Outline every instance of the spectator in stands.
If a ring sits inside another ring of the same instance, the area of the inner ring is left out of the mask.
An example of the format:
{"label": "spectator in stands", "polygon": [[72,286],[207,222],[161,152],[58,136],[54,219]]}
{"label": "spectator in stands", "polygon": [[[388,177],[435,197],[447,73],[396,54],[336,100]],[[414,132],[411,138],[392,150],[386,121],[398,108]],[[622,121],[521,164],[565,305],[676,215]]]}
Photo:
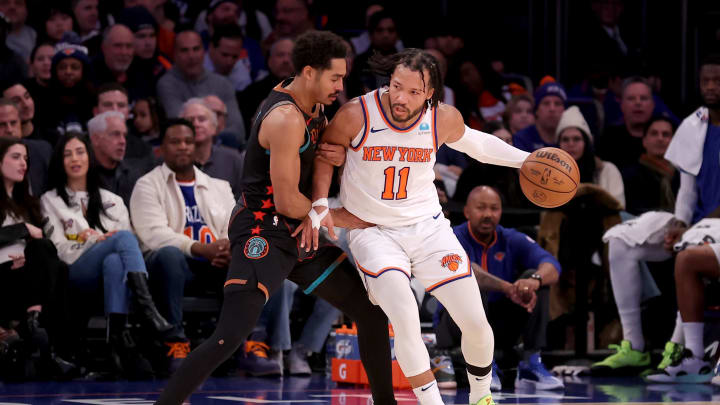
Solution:
{"label": "spectator in stands", "polygon": [[663,157],[672,139],[675,129],[671,121],[664,117],[657,117],[648,122],[643,137],[643,146],[645,151],[636,163],[627,167],[622,171],[623,181],[625,185],[626,203],[626,211],[637,216],[649,211],[666,211],[671,213],[674,209],[675,199],[679,185],[680,173]]}
{"label": "spectator in stands", "polygon": [[580,175],[580,183],[586,183],[595,184],[607,192],[613,197],[624,207],[625,201],[624,186],[620,172],[615,165],[610,162],[603,161],[596,157],[593,151],[593,137],[588,125],[577,106],[572,106],[564,111],[556,130],[558,146],[572,156],[578,164]]}
{"label": "spectator in stands", "polygon": [[[433,56],[437,60],[441,75],[443,83],[446,83],[446,79],[448,71],[447,60],[443,54],[439,51],[435,49],[426,49],[425,51]],[[455,92],[451,88],[444,84],[443,89],[443,93],[444,97],[443,102],[446,104],[455,106]]]}
{"label": "spectator in stands", "polygon": [[271,34],[262,41],[261,45],[265,54],[268,51],[274,42],[281,38],[289,38],[294,39],[301,34],[309,30],[314,29],[310,7],[310,2],[306,0],[277,0],[275,4],[275,25]]}
{"label": "spectator in stands", "polygon": [[44,11],[44,17],[42,20],[42,26],[44,30],[39,36],[41,40],[46,41],[52,44],[56,44],[62,42],[65,35],[68,33],[72,32],[73,27],[72,10],[65,2],[51,2]]}
{"label": "spectator in stands", "polygon": [[50,98],[43,100],[36,100],[36,110],[48,112],[48,122],[43,124],[50,129],[57,130],[61,135],[68,130],[80,131],[92,116],[92,108],[95,102],[95,97],[89,77],[89,63],[86,47],[64,43],[56,46],[56,52],[53,58],[50,90]]}
{"label": "spectator in stands", "polygon": [[227,124],[228,130],[234,134],[242,146],[245,142],[245,130],[242,117],[239,112],[232,85],[227,79],[215,73],[205,71],[203,64],[204,53],[200,36],[192,31],[183,31],[177,34],[175,46],[175,66],[168,71],[158,82],[157,87],[158,98],[169,117],[177,117],[185,100],[194,97],[201,97],[211,94],[215,94],[227,105],[228,111]]}
{"label": "spectator in stands", "polygon": [[69,374],[75,369],[75,365],[66,361],[72,359],[70,332],[68,328],[67,286],[68,268],[58,257],[57,251],[51,241],[44,237],[42,229],[43,218],[38,198],[30,195],[27,177],[27,148],[19,139],[0,137],[0,169],[4,186],[0,196],[0,317],[1,321],[20,320],[19,335],[28,342],[49,342],[52,353],[45,347],[41,347],[41,352],[56,369],[52,373]]}
{"label": "spectator in stands", "polygon": [[[52,57],[55,55],[54,46],[48,43],[39,43],[32,51],[30,57],[30,69],[31,77],[23,83],[33,98],[37,99],[43,97],[49,97],[49,88],[51,75]],[[35,114],[39,117],[43,114]]]}
{"label": "spectator in stands", "polygon": [[[375,3],[370,5],[366,8],[365,17],[365,25],[368,29],[356,36],[350,39],[351,44],[355,53],[360,54],[365,53],[371,46],[371,42],[369,30],[370,20],[371,16],[376,13],[384,10],[384,7],[379,4]],[[397,51],[402,51],[404,48],[402,41],[399,37],[394,45]]]}
{"label": "spectator in stands", "polygon": [[535,92],[535,123],[513,134],[513,145],[518,148],[530,152],[532,152],[543,147],[557,147],[558,142],[557,137],[557,127],[564,110],[567,97],[564,88],[560,83],[554,82],[548,82],[538,88]]}
{"label": "spectator in stands", "polygon": [[11,28],[7,35],[5,42],[7,46],[17,54],[21,56],[26,63],[30,60],[30,54],[35,45],[37,38],[37,34],[34,29],[27,25],[26,22],[28,15],[27,5],[25,0],[7,0],[0,2],[0,13],[4,14],[6,18],[10,21]]}
{"label": "spectator in stands", "polygon": [[486,122],[501,120],[505,107],[504,98],[502,94],[500,78],[496,72],[492,71],[487,63],[478,61],[473,57],[467,56],[460,59],[459,66],[455,72],[456,76],[452,79],[457,83],[458,92],[456,102],[459,109],[466,118],[468,126],[480,130]]}
{"label": "spectator in stands", "polygon": [[153,157],[158,157],[155,153],[155,149],[159,144],[159,138],[161,118],[158,106],[154,98],[148,97],[136,101],[133,107],[133,117],[132,126],[136,135],[153,148]]}
{"label": "spectator in stands", "polygon": [[[244,38],[249,38],[258,44],[272,32],[272,27],[268,18],[262,11],[248,7],[252,4],[243,3],[236,0],[214,0],[210,2],[207,10],[201,11],[195,23],[195,31],[201,33],[207,31],[210,24],[222,25],[217,23],[219,19],[222,22],[225,19],[212,17],[212,23],[210,20],[209,14],[216,8],[224,7],[222,14],[227,14],[231,10],[233,15],[237,14],[239,16],[236,20],[231,22],[240,25]],[[233,5],[239,7],[239,13],[232,11]],[[224,3],[230,3],[228,6]]]}
{"label": "spectator in stands", "polygon": [[27,65],[22,56],[16,53],[6,45],[6,38],[12,26],[10,21],[4,15],[0,14],[0,77],[4,80],[12,80],[23,79],[27,77],[28,70]]}
{"label": "spectator in stands", "polygon": [[145,7],[152,15],[157,25],[157,29],[156,33],[157,39],[157,47],[162,54],[169,55],[173,55],[174,50],[175,32],[175,22],[166,16],[165,11],[165,4],[168,0],[139,0],[138,5]]}
{"label": "spectator in stands", "polygon": [[349,73],[347,81],[348,91],[349,97],[357,97],[382,86],[388,83],[388,78],[376,74],[370,70],[369,61],[372,56],[377,53],[381,55],[390,55],[397,52],[395,45],[398,39],[398,34],[395,19],[391,14],[385,11],[378,11],[370,16],[368,24],[368,31],[370,39],[370,48],[365,52],[356,56],[353,63],[353,70]]}
{"label": "spectator in stands", "polygon": [[2,85],[2,93],[3,97],[9,99],[18,107],[21,124],[21,134],[22,138],[38,139],[42,139],[36,131],[33,122],[35,111],[34,99],[22,83],[18,81],[12,82],[12,81]]}
{"label": "spectator in stands", "polygon": [[[523,336],[523,356],[518,368],[515,388],[532,387],[541,390],[564,388],[562,381],[549,373],[540,359],[540,350],[545,347],[550,303],[549,287],[557,282],[561,268],[557,260],[549,253],[537,245],[530,237],[511,228],[505,228],[499,225],[502,209],[501,196],[494,188],[486,186],[478,186],[471,191],[463,211],[468,221],[454,227],[454,231],[472,263],[479,287],[483,293],[488,319],[495,332],[496,348],[501,350],[507,355],[512,353],[519,337]],[[459,347],[461,342],[461,332],[444,307],[439,306],[434,321],[438,348],[449,349]],[[501,387],[494,362],[492,388],[498,391]]]}
{"label": "spectator in stands", "polygon": [[0,136],[10,137],[18,139],[22,139],[23,143],[28,147],[28,180],[30,185],[31,193],[35,196],[40,196],[47,188],[50,158],[51,158],[52,149],[48,143],[40,140],[22,138],[22,130],[19,110],[13,102],[4,98],[0,98]]}
{"label": "spectator in stands", "polygon": [[125,160],[127,131],[125,117],[121,112],[109,110],[100,113],[88,122],[88,131],[94,159],[93,164],[96,168],[100,187],[121,197],[127,207],[129,203],[133,188],[138,179],[144,174],[143,169]]}
{"label": "spectator in stands", "polygon": [[520,94],[514,96],[509,100],[504,114],[503,115],[503,121],[507,129],[513,135],[535,123],[535,117],[533,113],[534,107],[534,99],[528,94]]}
{"label": "spectator in stands", "polygon": [[[127,91],[124,87],[117,83],[105,83],[98,88],[97,95],[97,104],[93,110],[94,115],[109,111],[116,111],[122,113],[126,122],[130,119],[130,110]],[[128,128],[126,140],[126,148],[124,159],[131,160],[130,165],[137,167],[143,174],[155,166],[155,159],[153,155],[151,146],[146,142],[137,134],[129,131],[130,125],[126,123]]]}
{"label": "spectator in stands", "polygon": [[220,134],[225,130],[226,126],[227,111],[227,107],[217,96],[213,95],[208,95],[203,98],[203,101],[207,107],[211,109],[215,113],[217,117],[217,133]]}
{"label": "spectator in stands", "polygon": [[103,83],[116,82],[131,88],[132,84],[128,75],[128,70],[133,60],[134,54],[134,36],[131,30],[127,27],[121,24],[116,24],[111,27],[107,28],[103,34],[101,49],[101,53],[92,60],[91,67],[93,74],[93,81],[96,87]]}
{"label": "spectator in stands", "polygon": [[110,344],[121,360],[118,369],[128,374],[147,374],[147,367],[138,367],[134,347],[127,329],[127,316],[131,300],[139,310],[144,323],[157,333],[167,332],[172,327],[159,313],[150,294],[147,282],[147,273],[137,241],[132,232],[127,209],[120,197],[99,187],[96,171],[91,165],[90,150],[87,139],[79,133],[66,134],[59,142],[51,163],[51,189],[40,198],[44,214],[49,218],[44,230],[57,249],[59,258],[70,266],[69,279],[72,289],[82,294],[93,296],[102,288],[105,314],[108,318]]}
{"label": "spectator in stands", "polygon": [[237,93],[237,101],[243,115],[243,119],[246,126],[246,131],[245,133],[249,135],[253,117],[260,104],[274,87],[287,78],[294,74],[294,69],[291,57],[293,46],[293,40],[288,38],[281,38],[274,42],[270,49],[268,60],[269,75],[264,78],[249,85],[244,91]]}
{"label": "spectator in stands", "polygon": [[625,121],[620,125],[606,128],[603,135],[598,140],[598,146],[597,150],[598,156],[613,163],[621,169],[636,162],[643,152],[643,135],[645,127],[652,117],[654,106],[652,91],[646,79],[638,76],[634,76],[627,79],[623,82],[620,107]]}
{"label": "spectator in stands", "polygon": [[78,34],[80,43],[88,49],[88,53],[90,57],[94,57],[99,52],[102,39],[101,34],[106,25],[102,23],[98,7],[99,0],[72,0],[71,2],[74,21],[74,31]]}
{"label": "spectator in stands", "polygon": [[[671,258],[671,249],[689,227],[704,218],[717,216],[715,211],[720,205],[720,191],[716,180],[719,170],[717,157],[720,153],[720,85],[720,55],[708,55],[701,62],[699,72],[699,85],[703,106],[688,116],[677,130],[664,156],[681,172],[680,185],[675,203],[674,214],[657,212],[646,213],[635,220],[615,226],[603,237],[609,245],[610,273],[614,295],[623,330],[623,340],[614,353],[592,367],[593,374],[640,372],[650,367],[650,354],[646,346],[642,329],[641,302],[644,282],[639,261],[662,261]],[[679,369],[672,365],[684,356],[683,318],[678,314],[673,335],[665,347],[662,360],[655,371],[671,380],[681,375],[698,374],[698,368]]]}
{"label": "spectator in stands", "polygon": [[[510,208],[530,208],[535,207],[527,200],[520,187],[517,169],[500,166],[481,163],[471,159],[467,167],[462,173],[457,181],[457,185],[453,200],[461,203],[465,203],[471,191],[476,187],[482,184],[488,185],[498,190],[503,197],[504,201],[504,206]],[[504,140],[512,145],[512,137],[500,121],[494,121],[486,124],[483,131]]]}
{"label": "spectator in stands", "polygon": [[138,99],[155,96],[157,81],[173,65],[169,57],[158,50],[158,28],[154,18],[145,7],[138,6],[124,9],[117,17],[118,23],[127,26],[134,34],[134,55],[132,62],[127,70],[127,76],[133,80],[128,87],[130,100],[134,102]]}
{"label": "spectator in stands", "polygon": [[250,70],[249,62],[249,58],[242,58],[244,50],[242,33],[238,25],[232,24],[218,27],[213,33],[208,51],[205,55],[203,64],[206,71],[213,72],[225,77],[232,82],[236,91],[241,91],[247,87],[253,80]]}
{"label": "spectator in stands", "polygon": [[184,338],[182,322],[183,316],[182,300],[187,286],[189,291],[194,287],[196,293],[207,290],[221,291],[231,257],[228,236],[228,226],[230,214],[235,202],[230,186],[226,181],[212,178],[193,166],[195,147],[195,129],[191,122],[183,119],[168,119],[160,136],[160,150],[165,162],[140,179],[134,188],[130,204],[131,218],[146,257],[153,292],[157,296],[161,313],[165,314],[181,338],[165,341],[168,348],[168,367],[170,371],[175,369],[190,350],[188,340]]}
{"label": "spectator in stands", "polygon": [[201,98],[192,98],[183,105],[181,116],[193,124],[195,132],[194,162],[198,168],[211,177],[227,181],[230,185],[236,201],[240,196],[243,161],[238,151],[222,145],[216,145],[213,138],[217,135],[218,117]]}
{"label": "spectator in stands", "polygon": [[465,42],[460,33],[460,28],[455,24],[449,21],[444,21],[439,23],[433,36],[429,37],[426,41],[425,48],[433,48],[439,50],[446,57],[449,69],[451,72],[457,69],[458,62],[457,59],[465,47]]}

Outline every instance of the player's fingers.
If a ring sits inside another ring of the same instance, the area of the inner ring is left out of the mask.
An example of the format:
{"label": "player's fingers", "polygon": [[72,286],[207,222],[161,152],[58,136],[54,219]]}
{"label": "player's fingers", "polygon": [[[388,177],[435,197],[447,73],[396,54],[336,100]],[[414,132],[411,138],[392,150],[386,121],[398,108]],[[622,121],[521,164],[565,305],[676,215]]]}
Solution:
{"label": "player's fingers", "polygon": [[334,227],[334,226],[331,222],[328,227],[327,226],[329,236],[334,240],[338,240],[338,236],[335,234]]}

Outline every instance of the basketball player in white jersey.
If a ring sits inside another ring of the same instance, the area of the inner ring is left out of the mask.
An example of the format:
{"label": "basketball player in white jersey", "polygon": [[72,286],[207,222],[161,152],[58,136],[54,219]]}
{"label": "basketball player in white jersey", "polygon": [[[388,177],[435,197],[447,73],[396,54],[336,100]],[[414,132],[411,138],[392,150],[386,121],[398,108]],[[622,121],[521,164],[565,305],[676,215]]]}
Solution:
{"label": "basketball player in white jersey", "polygon": [[[342,173],[340,197],[344,207],[358,218],[378,226],[348,232],[348,242],[371,299],[385,311],[395,331],[395,352],[401,368],[408,378],[419,401],[424,405],[443,404],[435,379],[429,367],[429,356],[421,338],[418,308],[409,283],[412,274],[445,306],[462,331],[462,348],[471,388],[470,403],[488,405],[493,403],[490,393],[493,334],[484,312],[480,294],[467,256],[442,213],[433,181],[435,177],[433,169],[437,148],[444,143],[482,162],[519,168],[529,154],[506,144],[497,137],[467,128],[460,113],[454,107],[441,103],[443,86],[437,62],[432,56],[418,49],[409,49],[388,58],[375,57],[370,64],[377,73],[390,76],[390,86],[369,93],[344,105],[324,132],[322,141],[347,147],[346,163]],[[333,222],[325,205],[333,171],[332,167],[316,159],[313,183],[313,207],[303,225],[304,245],[315,248],[317,244],[317,230],[321,225],[332,229]]]}

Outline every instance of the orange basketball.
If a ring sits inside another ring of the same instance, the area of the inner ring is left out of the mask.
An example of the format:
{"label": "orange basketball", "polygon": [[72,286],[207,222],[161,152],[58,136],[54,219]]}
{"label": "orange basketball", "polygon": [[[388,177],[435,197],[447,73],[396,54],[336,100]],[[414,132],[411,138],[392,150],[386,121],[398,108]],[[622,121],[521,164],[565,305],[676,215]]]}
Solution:
{"label": "orange basketball", "polygon": [[546,147],[537,150],[530,154],[521,167],[519,177],[521,188],[526,197],[532,202],[540,207],[551,208],[560,206],[571,200],[576,193],[580,178],[579,170],[576,162],[568,153],[558,148]]}

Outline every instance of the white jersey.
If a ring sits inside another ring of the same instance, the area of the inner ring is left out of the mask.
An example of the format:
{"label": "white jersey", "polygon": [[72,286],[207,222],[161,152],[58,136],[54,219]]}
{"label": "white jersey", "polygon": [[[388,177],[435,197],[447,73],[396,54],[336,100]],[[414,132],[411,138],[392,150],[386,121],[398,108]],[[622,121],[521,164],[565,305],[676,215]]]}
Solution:
{"label": "white jersey", "polygon": [[386,116],[381,104],[381,96],[387,92],[387,88],[382,88],[360,97],[360,103],[365,117],[364,126],[352,141],[347,151],[347,157],[341,180],[340,199],[344,208],[364,221],[385,226],[405,226],[417,223],[427,218],[441,213],[441,208],[434,183],[435,175],[433,168],[435,163],[437,148],[436,108],[427,108],[408,128],[399,128],[392,124]]}

